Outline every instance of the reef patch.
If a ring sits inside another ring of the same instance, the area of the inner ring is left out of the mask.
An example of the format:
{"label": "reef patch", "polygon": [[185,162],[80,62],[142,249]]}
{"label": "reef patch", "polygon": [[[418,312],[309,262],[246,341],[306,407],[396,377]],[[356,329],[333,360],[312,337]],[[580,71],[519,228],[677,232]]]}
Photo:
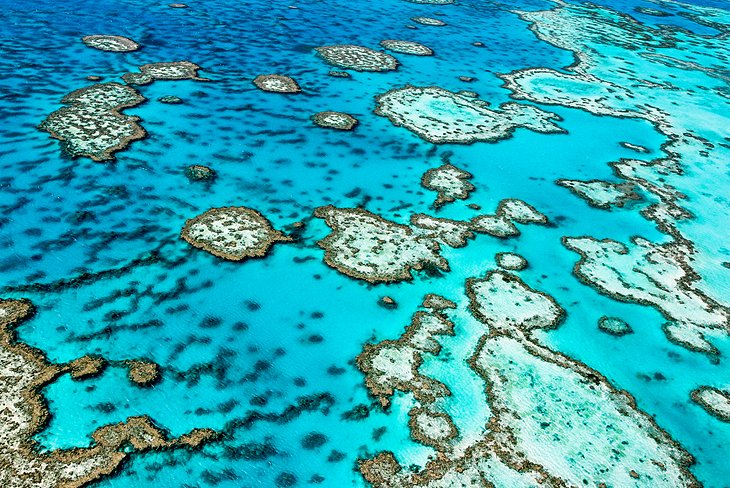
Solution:
{"label": "reef patch", "polygon": [[431,56],[434,54],[433,50],[426,46],[417,42],[400,40],[384,40],[379,43],[383,48],[397,53],[421,56]]}
{"label": "reef patch", "polygon": [[260,75],[254,78],[253,82],[255,86],[264,91],[279,93],[300,93],[301,89],[297,82],[291,77],[273,74],[268,75]]}
{"label": "reef patch", "polygon": [[274,243],[292,241],[289,237],[278,231],[273,229],[269,221],[257,211],[246,207],[224,207],[211,209],[196,217],[186,221],[180,237],[196,248],[202,249],[220,258],[235,261],[241,261],[251,258],[265,256]]}
{"label": "reef patch", "polygon": [[445,164],[437,168],[430,169],[424,173],[421,179],[421,185],[426,188],[437,192],[437,198],[433,204],[436,209],[447,203],[455,201],[457,199],[467,199],[469,195],[475,188],[473,184],[469,181],[472,177],[471,173],[460,169],[450,164]]}
{"label": "reef patch", "polygon": [[96,161],[103,161],[113,159],[113,153],[124,148],[132,141],[144,138],[147,134],[138,123],[139,117],[121,114],[122,109],[136,106],[147,100],[131,87],[116,83],[104,83],[94,85],[71,92],[62,99],[62,103],[69,105],[52,113],[39,125],[40,129],[49,132],[51,136],[61,141],[63,150],[73,157],[84,156]]}
{"label": "reef patch", "polygon": [[131,72],[122,76],[123,81],[128,84],[141,85],[148,84],[156,80],[182,80],[209,81],[209,79],[198,76],[198,72],[201,68],[198,65],[188,61],[179,61],[175,62],[163,62],[146,64],[139,67],[139,72]]}
{"label": "reef patch", "polygon": [[345,69],[351,69],[357,71],[366,71],[383,72],[397,69],[398,63],[397,59],[388,54],[365,47],[353,45],[332,45],[315,48],[317,54],[330,64]]}
{"label": "reef patch", "polygon": [[358,120],[349,114],[341,112],[329,111],[324,111],[314,114],[312,117],[313,122],[320,127],[346,131],[352,130],[358,125]]}
{"label": "reef patch", "polygon": [[613,183],[601,180],[594,180],[586,181],[562,179],[556,181],[557,184],[569,189],[576,195],[584,200],[591,206],[602,209],[609,209],[613,207],[622,207],[628,202],[632,200],[641,200],[640,196],[636,191],[636,185],[629,182],[617,183]]}
{"label": "reef patch", "polygon": [[701,386],[691,392],[691,399],[702,407],[708,413],[722,421],[726,422],[730,422],[730,392],[707,386]]}
{"label": "reef patch", "polygon": [[82,37],[82,42],[89,47],[104,51],[113,52],[130,52],[138,50],[141,46],[133,40],[126,37],[113,35],[90,35]]}

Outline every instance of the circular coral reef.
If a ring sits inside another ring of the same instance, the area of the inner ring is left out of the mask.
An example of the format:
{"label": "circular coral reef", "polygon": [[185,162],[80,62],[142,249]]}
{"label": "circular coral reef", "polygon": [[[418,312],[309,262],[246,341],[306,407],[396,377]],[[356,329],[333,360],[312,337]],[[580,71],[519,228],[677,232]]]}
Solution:
{"label": "circular coral reef", "polygon": [[353,129],[358,124],[358,120],[348,114],[340,112],[330,111],[323,111],[325,112],[320,112],[312,116],[312,119],[316,125],[322,127],[348,131]]}
{"label": "circular coral reef", "polygon": [[273,229],[269,221],[257,211],[246,207],[226,207],[211,209],[200,215],[187,221],[180,236],[193,246],[205,250],[218,257],[234,261],[240,261],[253,257],[263,257],[275,242],[292,240],[278,231]]}
{"label": "circular coral reef", "polygon": [[252,82],[260,89],[268,92],[283,93],[297,93],[301,92],[301,88],[293,78],[286,76],[273,74],[269,75],[258,75]]}

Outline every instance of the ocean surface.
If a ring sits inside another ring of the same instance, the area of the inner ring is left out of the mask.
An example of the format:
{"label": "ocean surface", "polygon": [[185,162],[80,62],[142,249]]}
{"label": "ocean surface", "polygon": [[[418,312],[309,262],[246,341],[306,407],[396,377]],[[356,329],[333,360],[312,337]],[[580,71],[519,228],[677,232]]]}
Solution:
{"label": "ocean surface", "polygon": [[[455,335],[441,339],[442,353],[425,359],[424,370],[448,385],[453,394],[441,404],[465,437],[480,437],[490,416],[484,384],[467,363],[486,327],[470,315],[463,283],[497,268],[495,254],[515,251],[530,263],[518,276],[532,287],[552,296],[567,312],[559,328],[537,332],[543,344],[600,372],[615,387],[631,393],[639,407],[696,459],[690,470],[705,487],[730,487],[730,425],[692,401],[689,392],[703,385],[730,390],[728,329],[716,332],[711,341],[719,352],[711,357],[671,342],[661,330],[668,317],[649,304],[616,299],[579,280],[572,270],[580,257],[561,243],[563,236],[588,236],[627,243],[636,235],[658,244],[671,240],[670,234],[639,212],[658,198],[651,194],[607,210],[592,206],[555,181],[561,179],[618,181],[611,161],[662,158],[667,138],[647,119],[596,114],[569,104],[525,102],[559,115],[563,133],[540,133],[518,127],[509,138],[465,144],[434,144],[374,113],[376,95],[407,85],[474,91],[493,108],[513,99],[501,75],[537,66],[565,73],[575,53],[539,38],[517,11],[535,12],[555,8],[554,2],[465,0],[439,6],[399,0],[188,0],[188,8],[170,8],[165,1],[133,0],[0,1],[0,169],[0,286],[3,298],[28,298],[37,306],[36,317],[17,328],[18,340],[43,351],[50,362],[63,363],[88,354],[103,356],[112,364],[96,377],[77,382],[65,374],[42,388],[51,415],[47,426],[34,436],[40,450],[89,446],[96,428],[146,414],[174,437],[203,426],[226,434],[201,448],[133,453],[118,471],[94,483],[101,487],[182,487],[366,486],[357,461],[390,450],[404,466],[422,467],[434,450],[412,439],[407,425],[412,396],[397,392],[390,409],[379,408],[354,361],[366,343],[398,338],[428,292],[454,300]],[[717,36],[725,51],[677,46],[695,64],[664,66],[647,59],[631,68],[658,83],[672,80],[673,120],[715,119],[715,131],[697,132],[716,147],[706,160],[685,159],[683,174],[666,177],[692,215],[676,225],[696,250],[697,288],[725,308],[730,302],[729,238],[729,157],[730,75],[728,68],[730,10],[713,24],[696,21],[710,9],[728,8],[724,1],[666,2],[598,0],[593,8],[629,15],[652,33],[669,29],[702,39]],[[317,206],[361,207],[386,219],[405,224],[414,212],[463,221],[479,214],[468,203],[490,213],[506,198],[522,199],[547,216],[552,224],[520,226],[521,235],[506,240],[479,233],[466,247],[441,249],[451,271],[439,273],[413,272],[413,280],[374,285],[346,275],[325,264],[319,241],[331,232],[323,220],[311,217]],[[68,93],[92,84],[87,75],[114,82],[145,63],[191,60],[210,81],[162,80],[134,87],[147,101],[123,113],[138,116],[148,135],[100,162],[64,153],[60,143],[38,127]],[[284,233],[295,222],[306,222],[296,242],[276,244],[265,257],[233,263],[191,246],[179,237],[185,221],[213,207],[253,207]],[[396,71],[352,72],[348,79],[327,75],[333,68],[313,51],[318,45],[351,44],[378,49],[382,39],[413,40],[434,50],[433,57],[391,53],[401,63]],[[422,174],[446,161],[472,174],[473,194],[433,211],[434,193],[420,186]],[[648,35],[626,43],[584,41],[604,70],[658,40]],[[129,382],[120,361],[144,358],[161,365],[161,381],[145,389]],[[80,37],[105,33],[134,39],[142,48],[126,54],[87,48]],[[302,94],[286,95],[261,91],[251,82],[258,74],[290,75],[302,88]],[[311,114],[328,110],[346,112],[360,121],[353,131],[328,130],[312,124]],[[601,316],[621,317],[635,332],[618,338],[596,327]],[[188,165],[204,165],[216,170],[214,182],[189,181],[184,172]],[[419,25],[409,19],[419,16],[439,18],[446,26]],[[366,405],[367,417],[348,420],[346,413]],[[377,303],[386,294],[397,302],[395,310]],[[637,7],[660,9],[668,16],[643,14]],[[182,98],[182,104],[159,103],[167,94]],[[621,142],[646,148],[641,155]]]}

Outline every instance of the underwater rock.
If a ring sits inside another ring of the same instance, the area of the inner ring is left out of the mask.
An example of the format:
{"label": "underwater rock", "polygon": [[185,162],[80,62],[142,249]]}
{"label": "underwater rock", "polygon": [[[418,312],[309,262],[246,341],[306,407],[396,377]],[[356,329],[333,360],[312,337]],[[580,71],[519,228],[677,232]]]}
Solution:
{"label": "underwater rock", "polygon": [[350,69],[358,71],[371,71],[380,72],[394,70],[398,67],[398,61],[391,55],[365,47],[353,45],[333,45],[315,48],[317,54],[330,64],[346,69]]}
{"label": "underwater rock", "polygon": [[323,218],[333,232],[317,243],[325,252],[325,260],[326,264],[351,277],[365,280],[372,283],[411,280],[413,270],[422,270],[429,267],[447,271],[448,263],[439,253],[440,245],[431,239],[421,237],[409,227],[382,218],[363,209],[356,208],[344,209],[328,206],[316,208],[314,214],[317,218]]}
{"label": "underwater rock", "polygon": [[293,78],[286,76],[273,74],[269,75],[258,75],[252,82],[260,89],[268,92],[285,93],[300,93],[301,89],[297,82]]}
{"label": "underwater rock", "polygon": [[422,25],[433,26],[444,26],[448,24],[438,19],[427,17],[414,17],[410,19],[417,23]]}
{"label": "underwater rock", "polygon": [[422,44],[416,42],[399,40],[384,40],[379,43],[384,48],[394,52],[413,55],[424,56],[430,56],[434,54],[433,50]]}
{"label": "underwater rock", "polygon": [[90,75],[85,78],[89,81],[97,82],[102,80],[103,78],[100,76],[94,75]]}
{"label": "underwater rock", "polygon": [[574,194],[583,199],[590,205],[597,208],[608,209],[612,207],[622,207],[629,201],[642,199],[636,191],[636,185],[628,182],[620,183],[613,183],[600,180],[581,181],[575,180],[559,179],[556,183],[571,190]]}
{"label": "underwater rock", "polygon": [[130,72],[121,77],[128,84],[143,85],[148,84],[156,80],[182,80],[209,81],[209,79],[200,77],[198,75],[199,66],[188,61],[180,61],[176,62],[163,62],[146,64],[139,67],[140,72]]}
{"label": "underwater rock", "polygon": [[128,368],[128,379],[133,383],[140,386],[150,386],[160,380],[160,368],[158,364],[152,361],[146,360],[129,360],[124,362]]}
{"label": "underwater rock", "polygon": [[598,320],[598,328],[606,333],[617,336],[621,336],[632,333],[634,332],[630,325],[620,318],[604,316]]}
{"label": "underwater rock", "polygon": [[330,111],[325,111],[314,114],[312,117],[313,122],[320,127],[348,131],[352,130],[358,124],[358,120],[348,114],[340,112]]}
{"label": "underwater rock", "polygon": [[524,269],[528,266],[528,262],[525,258],[518,254],[510,252],[502,252],[496,254],[495,258],[497,265],[501,268],[506,270],[519,271]]}
{"label": "underwater rock", "polygon": [[131,52],[139,49],[141,46],[131,39],[122,36],[110,35],[90,35],[82,37],[82,42],[89,47],[104,51],[113,52]]}
{"label": "underwater rock", "polygon": [[181,104],[184,102],[183,101],[180,97],[172,95],[168,95],[159,98],[158,101],[162,103],[169,104]]}
{"label": "underwater rock", "polygon": [[265,256],[274,243],[292,241],[289,237],[272,228],[270,222],[256,210],[244,207],[224,207],[211,209],[192,219],[187,220],[181,232],[181,237],[194,247],[204,250],[220,258],[235,261],[242,261],[249,258]]}
{"label": "underwater rock", "polygon": [[333,77],[340,78],[351,78],[351,76],[348,72],[333,70],[328,71],[328,75]]}
{"label": "underwater rock", "polygon": [[382,307],[388,309],[393,309],[397,308],[397,303],[392,297],[388,296],[383,296],[378,300],[378,304]]}
{"label": "underwater rock", "polygon": [[120,110],[141,104],[146,99],[131,87],[115,83],[105,83],[94,85],[74,91],[63,98],[62,103],[69,105],[52,113],[39,125],[40,129],[49,132],[51,136],[62,141],[61,148],[72,157],[85,156],[95,161],[103,161],[113,159],[113,153],[124,148],[131,142],[145,137],[147,132],[138,124],[139,118],[122,114]]}
{"label": "underwater rock", "polygon": [[210,181],[215,179],[216,173],[213,169],[203,165],[191,165],[185,168],[185,175],[189,180],[194,181]]}
{"label": "underwater rock", "polygon": [[691,392],[691,399],[702,407],[708,413],[722,421],[726,422],[730,422],[730,392],[721,390],[717,388],[706,386],[701,386]]}
{"label": "underwater rock", "polygon": [[149,417],[131,417],[122,423],[101,427],[92,434],[93,442],[90,447],[51,450],[40,452],[33,438],[48,423],[49,411],[40,391],[65,371],[72,372],[72,366],[49,363],[41,351],[18,342],[13,329],[34,315],[34,306],[27,300],[0,300],[0,402],[3,406],[0,416],[0,478],[7,486],[15,488],[48,488],[85,486],[111,475],[121,467],[129,456],[136,452],[184,447],[195,448],[217,438],[218,434],[210,429],[195,429],[185,436],[170,439]]}
{"label": "underwater rock", "polygon": [[421,185],[430,190],[436,191],[438,195],[433,205],[436,209],[447,203],[452,202],[458,199],[466,199],[475,188],[468,180],[472,178],[472,174],[456,167],[450,164],[445,164],[437,168],[430,169],[424,173],[421,179]]}
{"label": "underwater rock", "polygon": [[718,350],[704,338],[705,332],[712,330],[728,330],[730,318],[730,311],[716,302],[694,286],[698,278],[687,262],[692,251],[682,244],[674,241],[663,244],[655,244],[638,237],[633,238],[630,246],[608,239],[600,240],[590,237],[563,237],[563,246],[581,255],[572,272],[583,282],[601,293],[617,300],[653,306],[671,322],[664,325],[664,331],[670,341],[695,351],[716,355]]}
{"label": "underwater rock", "polygon": [[510,137],[516,128],[526,128],[543,134],[562,133],[566,132],[552,121],[561,119],[558,115],[545,111],[533,106],[510,102],[500,105],[498,110],[487,109],[479,100],[471,99],[438,87],[417,87],[409,85],[401,88],[396,88],[376,97],[376,114],[387,118],[396,126],[406,128],[428,142],[436,144],[452,143],[457,144],[468,144],[478,141],[494,142]]}

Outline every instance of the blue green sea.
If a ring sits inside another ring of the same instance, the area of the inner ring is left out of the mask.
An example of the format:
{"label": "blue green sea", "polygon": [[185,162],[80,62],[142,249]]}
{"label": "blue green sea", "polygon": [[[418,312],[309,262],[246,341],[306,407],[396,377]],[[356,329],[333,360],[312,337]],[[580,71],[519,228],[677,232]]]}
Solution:
{"label": "blue green sea", "polygon": [[[419,471],[435,452],[412,438],[407,421],[413,395],[397,391],[389,409],[379,407],[355,361],[365,344],[399,337],[428,292],[452,299],[455,335],[441,338],[441,354],[424,356],[423,370],[447,384],[453,394],[441,404],[465,439],[483,436],[491,413],[483,380],[467,365],[485,328],[469,313],[465,281],[496,269],[496,253],[518,252],[530,265],[516,274],[529,286],[553,297],[567,313],[558,328],[535,333],[544,345],[599,372],[617,389],[627,391],[658,426],[695,458],[690,471],[705,488],[730,487],[730,424],[692,401],[689,393],[703,385],[730,393],[730,323],[706,336],[718,352],[709,356],[670,341],[661,328],[671,318],[650,303],[611,296],[577,277],[573,269],[580,257],[561,243],[564,236],[587,236],[629,244],[636,235],[658,245],[678,238],[643,211],[661,198],[642,186],[638,199],[607,209],[592,206],[555,180],[622,182],[614,163],[638,159],[648,162],[676,153],[682,171],[659,175],[651,184],[680,192],[679,205],[690,213],[672,228],[693,245],[693,287],[726,311],[730,301],[730,3],[720,0],[597,0],[590,4],[541,0],[459,0],[445,4],[392,0],[186,0],[186,8],[169,7],[167,0],[0,0],[0,297],[31,299],[38,312],[17,329],[17,340],[43,351],[51,363],[65,363],[86,355],[99,355],[111,363],[99,376],[78,381],[64,374],[41,388],[51,417],[33,438],[41,452],[90,446],[96,428],[146,414],[172,437],[205,427],[224,434],[201,448],[134,452],[115,472],[92,483],[100,487],[365,487],[358,461],[390,450],[407,470]],[[507,240],[480,233],[463,248],[441,247],[450,271],[413,271],[411,280],[373,284],[328,267],[319,241],[333,231],[312,213],[316,207],[360,208],[402,225],[416,212],[461,221],[491,212],[507,197],[525,201],[549,218],[549,225],[518,225],[520,234]],[[201,66],[198,75],[209,80],[160,80],[134,87],[147,101],[122,111],[138,118],[146,133],[103,162],[72,154],[39,126],[72,91],[100,82],[124,83],[119,77],[145,64],[186,60]],[[557,114],[562,133],[541,133],[521,127],[501,140],[435,144],[375,113],[377,95],[408,85],[474,92],[493,109],[512,100]],[[594,17],[595,33],[576,32],[573,41],[595,61],[591,73],[625,95],[620,108],[646,114],[658,107],[677,132],[693,135],[667,149],[668,137],[648,118],[602,114],[570,102],[581,88],[551,77],[560,100],[545,104],[537,82],[530,97],[518,97],[503,76],[533,67],[569,74],[577,53],[544,38],[565,33],[533,26],[521,13],[556,8]],[[209,209],[230,206],[255,208],[277,229],[298,236],[293,243],[276,243],[264,257],[233,262],[195,248],[179,237],[185,222]],[[395,53],[399,68],[385,72],[350,70],[328,64],[314,48],[347,43],[385,52],[382,39],[411,40],[433,49],[432,57]],[[433,209],[434,193],[421,185],[422,174],[447,162],[470,173],[475,189],[467,198]],[[142,358],[159,364],[161,380],[147,388],[129,382],[123,361]],[[110,52],[87,47],[80,38],[96,34],[123,36],[140,44],[134,52]],[[260,74],[282,74],[297,80],[301,94],[262,92],[251,81]],[[347,112],[359,121],[351,132],[317,127],[310,117],[320,111]],[[596,325],[602,316],[620,317],[634,332],[620,337],[602,332]],[[192,164],[214,169],[215,180],[193,182],[184,172]],[[412,17],[439,18],[444,26],[419,25]],[[161,103],[163,96],[179,96],[182,104]],[[386,295],[398,304],[394,309],[379,302]],[[509,486],[495,477],[482,486]],[[349,77],[330,76],[333,69],[349,72]]]}

